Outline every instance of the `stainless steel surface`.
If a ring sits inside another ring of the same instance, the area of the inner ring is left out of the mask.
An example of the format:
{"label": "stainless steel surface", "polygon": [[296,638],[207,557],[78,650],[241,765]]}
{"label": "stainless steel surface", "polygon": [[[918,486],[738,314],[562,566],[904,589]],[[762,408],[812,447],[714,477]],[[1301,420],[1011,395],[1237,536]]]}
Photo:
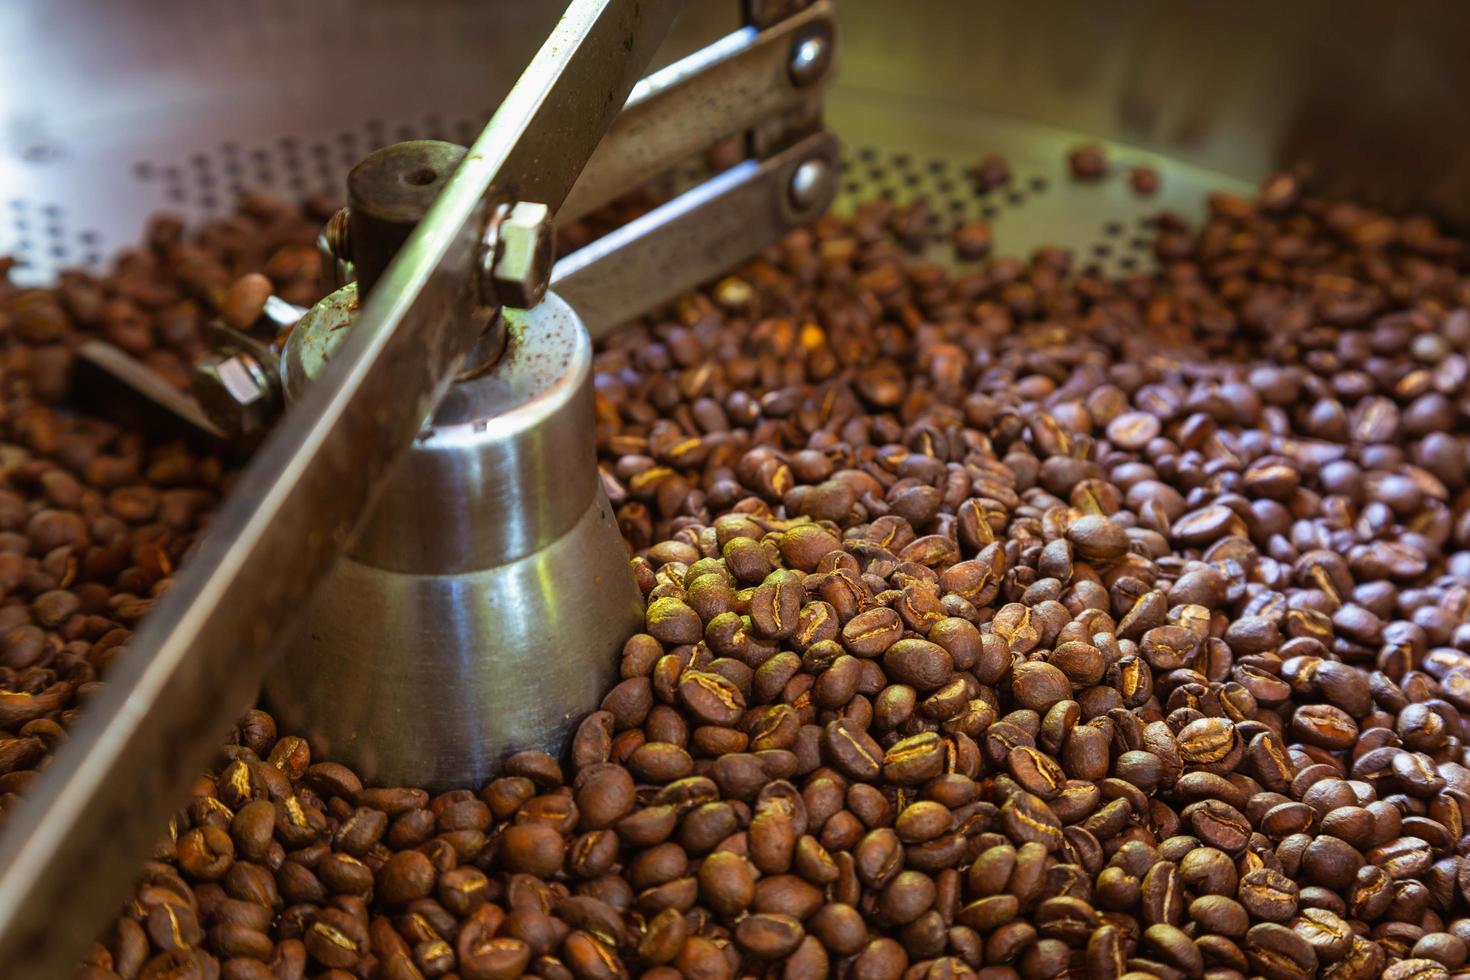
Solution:
{"label": "stainless steel surface", "polygon": [[159,0],[6,0],[0,10],[0,254],[15,252],[29,265],[21,274],[42,283],[68,264],[102,266],[117,249],[135,244],[150,213],[173,209],[192,221],[229,212],[239,189],[259,189],[292,196],[319,190],[340,194],[347,171],[370,149],[421,135],[471,142],[554,26],[564,4],[484,0],[206,0],[185,4]]}
{"label": "stainless steel surface", "polygon": [[[719,274],[821,213],[836,194],[837,142],[829,133],[817,133],[767,161],[747,160],[558,261],[551,286],[577,310],[594,338],[603,336],[632,317]],[[789,194],[793,177],[804,165],[821,163],[802,205]]]}
{"label": "stainless steel surface", "polygon": [[[506,754],[529,746],[559,753],[564,738],[614,678],[617,649],[640,622],[641,599],[596,472],[593,438],[590,339],[569,305],[553,296],[527,314],[507,313],[509,342],[494,366],[453,386],[383,491],[351,549],[318,595],[296,644],[267,682],[266,699],[289,730],[305,733],[318,754],[348,763],[371,782],[414,784],[443,789],[483,784]],[[836,141],[821,133],[765,162],[747,161],[577,254],[564,281],[607,326],[731,266],[822,211],[835,195]],[[491,220],[485,264],[496,299],[530,307],[545,288],[550,256],[550,210],[520,201]],[[294,329],[281,362],[285,385],[293,394],[307,389],[349,332],[357,290],[348,285],[312,310]]]}
{"label": "stainless steel surface", "polygon": [[[528,314],[509,313],[506,350],[492,366],[453,386],[382,492],[355,541],[314,602],[296,644],[266,682],[267,701],[287,729],[305,734],[317,755],[348,763],[370,782],[421,785],[438,790],[482,784],[508,753],[533,747],[560,754],[565,738],[615,678],[617,649],[640,624],[641,598],[595,467],[590,338],[571,308],[556,296],[540,302],[551,271],[551,209],[520,201],[500,208],[487,225],[481,283],[492,302],[535,309]],[[760,249],[825,208],[835,194],[836,142],[822,134],[764,163],[751,162],[686,193],[635,225],[588,248],[567,285],[584,284],[584,302],[611,323],[692,286]],[[724,124],[694,110],[709,99],[708,78],[691,85],[695,97],[680,96],[682,68],[664,74],[658,98],[636,98],[607,171],[587,173],[597,194],[632,176],[627,161],[660,170],[674,159],[649,163],[621,150],[647,125],[655,106],[706,142],[728,134]],[[281,363],[286,387],[298,393],[327,365],[350,328],[357,289],[348,285],[314,308],[294,329]],[[830,23],[810,16],[779,39],[830,37]],[[362,252],[355,203],[351,233],[354,255]],[[690,142],[677,150],[680,157],[704,144]],[[740,129],[757,120],[737,114]]]}
{"label": "stainless steel surface", "polygon": [[[564,737],[615,679],[618,649],[640,625],[642,604],[615,521],[597,478],[592,425],[591,343],[569,305],[553,294],[533,310],[507,312],[509,340],[504,354],[489,372],[455,385],[389,480],[357,539],[319,594],[296,643],[266,683],[267,702],[288,730],[306,735],[317,754],[351,765],[372,783],[449,789],[483,784],[505,754],[531,746],[558,753]],[[312,332],[333,332],[332,322],[313,318],[299,326],[292,343]],[[287,363],[302,363],[289,349]]]}
{"label": "stainless steel surface", "polygon": [[[950,159],[967,162],[974,127],[991,128],[989,120],[1027,120],[1071,140],[1107,140],[1119,152],[1150,154],[1253,185],[1281,166],[1303,165],[1323,189],[1402,209],[1423,209],[1463,224],[1470,223],[1470,185],[1464,166],[1470,135],[1458,122],[1470,75],[1464,40],[1470,36],[1470,5],[1444,0],[1392,5],[1364,0],[1241,0],[1225,4],[1183,4],[1168,0],[1119,0],[1101,5],[1058,0],[933,0],[896,7],[886,0],[838,0],[837,11],[843,37],[842,64],[828,102],[895,105],[945,123]],[[903,143],[880,143],[861,114],[828,117],[849,146],[870,145],[886,153],[907,150]],[[985,149],[1009,154],[1009,144],[993,143]],[[705,6],[698,13],[713,22],[718,14]]]}
{"label": "stainless steel surface", "polygon": [[[0,253],[15,252],[30,264],[18,275],[43,282],[67,264],[101,265],[113,251],[136,241],[148,213],[166,206],[192,219],[228,211],[238,188],[291,193],[340,189],[347,168],[376,146],[418,135],[468,141],[556,20],[558,4],[497,0],[203,0],[183,8],[163,0],[7,0],[0,14]],[[955,144],[948,160],[968,163],[973,134],[990,120],[1029,120],[1070,139],[1098,138],[1252,184],[1283,163],[1307,163],[1328,188],[1470,221],[1470,184],[1462,172],[1468,135],[1458,121],[1470,71],[1462,46],[1470,28],[1470,6],[1448,0],[1389,5],[1365,0],[1253,0],[1207,5],[1145,0],[1082,6],[1071,0],[928,0],[896,10],[887,0],[842,0],[836,6],[847,46],[833,91],[837,99],[860,106],[867,97],[942,117]],[[733,2],[691,3],[668,48],[684,53],[739,27]],[[850,146],[898,153],[905,146],[878,144],[861,118],[847,117],[838,132]]]}
{"label": "stainless steel surface", "polygon": [[[742,132],[803,102],[824,79],[832,63],[834,43],[831,2],[819,0],[807,9],[760,32],[754,27],[742,27],[643,80],[634,90],[624,110],[590,161],[557,217],[563,223],[589,213],[724,138]],[[825,39],[819,46],[824,55],[803,63],[798,78],[792,67],[814,39]],[[733,4],[706,1],[705,7],[729,9]]]}
{"label": "stainless steel surface", "polygon": [[[7,0],[0,14],[0,253],[15,252],[30,264],[19,275],[44,282],[66,264],[102,264],[113,251],[136,241],[148,213],[166,206],[192,219],[228,211],[238,188],[290,193],[340,189],[347,168],[376,146],[420,135],[469,141],[555,21],[559,5],[505,0],[206,0],[183,7],[160,0]],[[1081,6],[1073,0],[928,0],[896,10],[887,0],[839,0],[846,47],[833,94],[857,106],[868,96],[942,117],[955,142],[952,162],[968,162],[973,133],[990,119],[1030,120],[1070,139],[1100,138],[1252,184],[1283,163],[1307,163],[1327,187],[1470,221],[1470,184],[1462,173],[1468,136],[1458,121],[1470,74],[1462,43],[1470,29],[1470,6],[1446,0],[1390,5],[1363,0],[1247,1],[1207,5],[1145,0]],[[685,53],[739,26],[733,2],[689,4],[668,50]],[[906,147],[880,144],[849,116],[838,131],[847,143],[891,154]]]}
{"label": "stainless steel surface", "polygon": [[476,308],[474,264],[487,206],[526,195],[556,206],[648,62],[674,14],[675,3],[632,0],[578,0],[564,16],[366,303],[350,337],[246,469],[186,568],[129,645],[131,649],[0,834],[0,960],[13,978],[65,976],[79,950],[102,927],[136,872],[138,860],[234,718],[249,704],[274,652],[350,537],[353,528],[441,396],[474,335],[465,333],[465,311]]}
{"label": "stainless steel surface", "polygon": [[[837,208],[849,209],[862,198],[883,194],[903,204],[922,197],[931,207],[929,259],[955,262],[950,242],[954,227],[977,218],[991,223],[995,254],[1025,256],[1043,245],[1062,245],[1074,250],[1079,266],[1092,265],[1109,274],[1126,274],[1154,269],[1153,230],[1157,214],[1166,209],[1192,221],[1203,217],[1210,191],[1248,192],[1253,184],[1229,175],[1195,167],[1166,156],[1107,141],[1088,140],[1103,146],[1113,167],[1107,177],[1090,182],[1072,178],[1066,160],[1067,152],[1082,141],[1077,133],[1003,115],[966,114],[963,127],[943,105],[928,109],[906,101],[833,89],[826,100],[827,119],[836,134],[861,133],[861,143],[849,136]],[[998,152],[1007,159],[1014,175],[1008,184],[978,195],[965,171],[987,155]],[[1128,171],[1135,165],[1153,166],[1162,177],[1156,194],[1139,196],[1128,184]]]}
{"label": "stainless steel surface", "polygon": [[792,44],[788,67],[789,76],[796,85],[804,87],[815,83],[821,79],[830,67],[835,57],[835,39],[828,25],[817,25],[802,30],[799,36]]}

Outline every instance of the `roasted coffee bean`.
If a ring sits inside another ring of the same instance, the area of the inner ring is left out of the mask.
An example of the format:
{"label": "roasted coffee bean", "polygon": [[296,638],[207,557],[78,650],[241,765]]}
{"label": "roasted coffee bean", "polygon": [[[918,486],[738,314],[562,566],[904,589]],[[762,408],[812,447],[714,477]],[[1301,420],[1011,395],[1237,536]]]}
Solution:
{"label": "roasted coffee bean", "polygon": [[745,856],[727,851],[713,853],[702,863],[698,876],[699,894],[710,907],[722,915],[733,916],[744,910],[754,901],[755,893],[756,872]]}
{"label": "roasted coffee bean", "polygon": [[1036,843],[1052,851],[1062,843],[1061,822],[1041,798],[1018,788],[1000,808],[1000,821],[1007,835],[1016,843]]}
{"label": "roasted coffee bean", "polygon": [[1327,834],[1322,834],[1314,839],[1301,854],[1301,869],[1312,882],[1340,891],[1349,887],[1355,879],[1356,872],[1363,864],[1363,855],[1345,841]]}
{"label": "roasted coffee bean", "polygon": [[1177,866],[1173,863],[1165,861],[1150,866],[1141,879],[1140,898],[1143,920],[1151,924],[1160,923],[1179,925],[1183,920],[1186,899],[1184,883],[1180,879]]}
{"label": "roasted coffee bean", "polygon": [[1017,746],[1008,753],[1006,762],[1009,773],[1023,789],[1045,800],[1053,799],[1062,794],[1066,776],[1061,766],[1053,759],[1040,750],[1027,746]]}
{"label": "roasted coffee bean", "polygon": [[1291,924],[1293,931],[1310,944],[1321,962],[1336,962],[1350,951],[1354,934],[1348,923],[1333,912],[1317,908],[1306,908]]}
{"label": "roasted coffee bean", "polygon": [[1207,895],[1194,899],[1188,909],[1189,919],[1199,924],[1200,928],[1208,932],[1236,939],[1243,938],[1249,925],[1249,916],[1245,907],[1230,897],[1218,895]]}
{"label": "roasted coffee bean", "polygon": [[829,724],[823,732],[821,740],[823,755],[842,773],[852,779],[871,781],[877,779],[882,769],[884,754],[875,741],[866,733],[842,720],[838,720]]}
{"label": "roasted coffee bean", "polygon": [[1211,847],[1200,847],[1187,852],[1178,865],[1181,880],[1195,895],[1234,895],[1237,884],[1237,875],[1234,862],[1223,852]]}
{"label": "roasted coffee bean", "polygon": [[885,781],[902,786],[918,785],[938,776],[944,769],[951,746],[937,734],[930,732],[913,736],[896,743],[883,754],[881,772]]}
{"label": "roasted coffee bean", "polygon": [[735,940],[742,950],[759,960],[778,960],[788,956],[799,946],[805,937],[805,931],[800,921],[785,915],[758,913],[743,918],[737,924],[734,931]]}
{"label": "roasted coffee bean", "polygon": [[1142,939],[1143,950],[1152,958],[1171,966],[1189,976],[1200,975],[1204,966],[1204,960],[1201,952],[1191,937],[1180,929],[1168,924],[1160,923],[1149,926],[1144,932]]}
{"label": "roasted coffee bean", "polygon": [[1298,902],[1298,885],[1287,876],[1270,868],[1259,868],[1244,875],[1240,880],[1237,897],[1241,904],[1257,919],[1273,922],[1285,922],[1296,913]]}
{"label": "roasted coffee bean", "polygon": [[1206,800],[1187,807],[1189,825],[1203,842],[1228,854],[1237,855],[1243,851],[1248,843],[1251,830],[1249,821],[1238,810],[1219,800]]}
{"label": "roasted coffee bean", "polygon": [[1291,930],[1279,924],[1267,922],[1253,926],[1245,936],[1244,947],[1252,967],[1271,980],[1294,980],[1313,976],[1318,966],[1318,958],[1311,945]]}
{"label": "roasted coffee bean", "polygon": [[1038,661],[1032,661],[1016,665],[1011,679],[1012,691],[1018,705],[1039,713],[1043,713],[1059,702],[1070,698],[1072,691],[1071,683],[1063,672],[1051,664]]}
{"label": "roasted coffee bean", "polygon": [[933,691],[950,680],[954,672],[954,663],[950,653],[938,644],[916,639],[900,639],[886,649],[882,656],[883,667],[889,678],[898,683],[906,684],[921,692]]}

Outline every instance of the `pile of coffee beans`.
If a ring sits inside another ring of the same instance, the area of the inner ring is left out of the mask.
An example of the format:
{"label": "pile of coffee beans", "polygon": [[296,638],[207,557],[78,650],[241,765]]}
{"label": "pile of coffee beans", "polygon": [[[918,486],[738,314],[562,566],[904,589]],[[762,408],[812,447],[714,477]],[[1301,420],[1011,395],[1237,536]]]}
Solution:
{"label": "pile of coffee beans", "polygon": [[327,201],[301,206],[259,195],[242,200],[240,213],[207,226],[186,242],[181,221],[164,216],[151,223],[142,246],[122,254],[108,276],[68,272],[54,288],[23,288],[11,282],[12,261],[0,259],[0,821],[17,794],[30,784],[109,665],[124,653],[132,630],[162,592],[229,478],[221,459],[180,442],[151,442],[111,420],[83,414],[70,408],[75,352],[86,339],[102,339],[122,349],[174,384],[187,385],[187,366],[203,349],[203,325],[212,316],[240,325],[255,320],[271,291],[306,302],[315,298],[319,266],[314,242]]}
{"label": "pile of coffee beans", "polygon": [[[581,725],[565,759],[521,752],[489,784],[434,796],[416,789],[370,787],[254,711],[178,818],[112,933],[95,947],[82,976],[100,978],[620,978],[1238,977],[1430,980],[1465,971],[1470,930],[1470,778],[1463,711],[1470,710],[1470,477],[1467,248],[1429,221],[1316,198],[1282,174],[1252,200],[1218,195],[1202,228],[1159,218],[1156,271],[1111,281],[1077,268],[1062,247],[948,269],[904,254],[911,216],[883,200],[817,222],[719,283],[612,337],[596,357],[597,425],[602,475],[647,600],[646,628],[624,646],[620,681]],[[976,180],[1004,181],[1004,162],[989,161]],[[1099,161],[1081,153],[1073,167],[1091,177]]]}

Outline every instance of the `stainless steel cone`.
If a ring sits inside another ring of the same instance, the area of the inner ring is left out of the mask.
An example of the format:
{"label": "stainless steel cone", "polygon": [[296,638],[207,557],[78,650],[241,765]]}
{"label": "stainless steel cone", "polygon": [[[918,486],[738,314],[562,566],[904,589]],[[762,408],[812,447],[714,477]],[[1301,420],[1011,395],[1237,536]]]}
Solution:
{"label": "stainless steel cone", "polygon": [[[507,311],[505,352],[490,370],[454,384],[326,585],[294,647],[266,683],[266,698],[286,729],[304,735],[319,755],[346,763],[377,785],[422,785],[434,790],[481,785],[507,754],[531,747],[558,754],[572,729],[615,678],[620,645],[642,625],[642,599],[596,470],[590,340],[575,311],[553,294],[531,311]],[[326,354],[324,343],[352,303],[340,290],[296,329],[282,364],[288,395],[307,382]]]}

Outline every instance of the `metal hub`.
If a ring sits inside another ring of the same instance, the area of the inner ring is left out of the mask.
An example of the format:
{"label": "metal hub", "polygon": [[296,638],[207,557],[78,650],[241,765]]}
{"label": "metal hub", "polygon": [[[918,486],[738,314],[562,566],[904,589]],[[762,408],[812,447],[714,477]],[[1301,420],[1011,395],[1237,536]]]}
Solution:
{"label": "metal hub", "polygon": [[[531,311],[507,310],[504,351],[489,369],[453,384],[380,494],[354,544],[333,571],[294,646],[267,681],[266,698],[283,722],[306,735],[316,751],[347,763],[382,785],[411,784],[443,789],[483,783],[506,754],[530,747],[557,752],[572,725],[594,706],[616,673],[617,650],[642,621],[642,602],[610,507],[597,477],[592,426],[591,345],[584,326],[568,305],[552,294]],[[302,397],[345,336],[357,293],[350,285],[314,308],[293,333],[281,363],[287,399]]]}

